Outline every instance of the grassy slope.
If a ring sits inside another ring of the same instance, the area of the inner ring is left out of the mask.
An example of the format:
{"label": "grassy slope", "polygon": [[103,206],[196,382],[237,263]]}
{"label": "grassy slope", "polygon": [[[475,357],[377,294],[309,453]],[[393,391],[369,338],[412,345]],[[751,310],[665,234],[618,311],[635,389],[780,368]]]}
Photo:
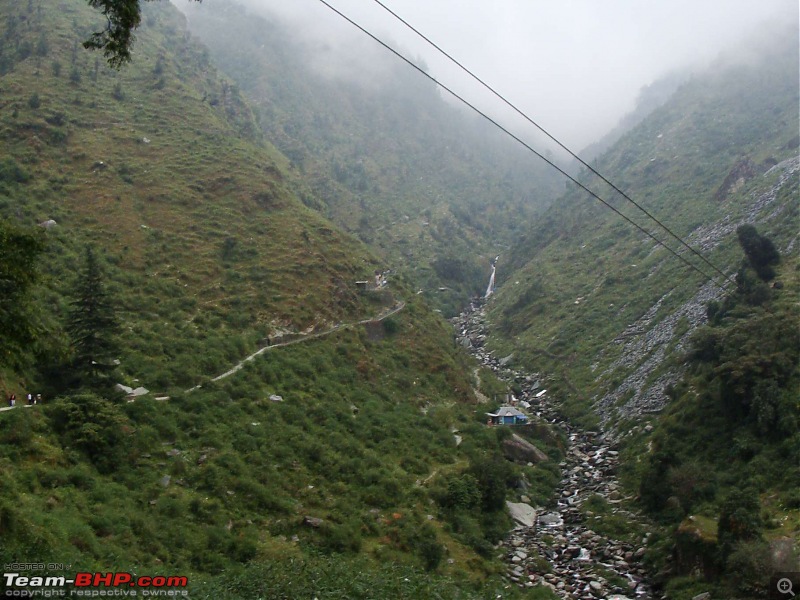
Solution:
{"label": "grassy slope", "polygon": [[[408,301],[405,309],[382,324],[346,329],[321,339],[271,351],[219,384],[207,381],[242,358],[265,336],[356,321],[383,311],[390,299],[355,294],[353,281],[367,277],[377,264],[363,246],[295,199],[285,179],[286,159],[258,137],[248,107],[208,63],[207,52],[188,38],[178,13],[168,4],[148,4],[133,64],[118,73],[104,68],[102,58],[79,49],[79,42],[100,25],[100,18],[81,2],[52,5],[1,2],[0,11],[5,28],[0,57],[1,216],[27,227],[51,217],[59,226],[41,234],[48,243],[37,300],[47,335],[38,342],[42,358],[58,353],[65,343],[60,327],[84,243],[97,246],[123,323],[120,372],[127,382],[171,393],[167,403],[147,398],[119,406],[85,398],[49,400],[46,406],[0,413],[0,528],[2,561],[57,560],[82,569],[190,572],[194,592],[215,597],[246,597],[266,564],[283,572],[331,573],[317,580],[322,590],[403,588],[407,578],[409,594],[448,597],[515,595],[492,581],[484,591],[469,591],[496,567],[474,551],[479,514],[461,518],[474,538],[456,532],[433,501],[441,478],[498,451],[498,441],[475,421],[469,371],[449,329],[400,278],[392,278],[391,293]],[[0,368],[3,392],[38,386],[35,363],[24,374]],[[334,565],[350,564],[363,572],[358,582],[346,581]],[[304,592],[308,580],[283,580],[290,597]],[[435,557],[443,558],[437,575],[420,571]],[[306,515],[325,519],[320,529],[302,525]],[[465,443],[456,448],[452,428],[460,429]],[[181,391],[198,382],[205,386],[192,394]],[[267,400],[273,393],[284,396],[283,404]],[[237,565],[252,564],[240,577]]]}
{"label": "grassy slope", "polygon": [[[28,226],[52,217],[60,224],[48,233],[51,256],[45,265],[50,287],[62,290],[77,267],[77,248],[87,241],[99,246],[107,258],[110,280],[121,302],[129,351],[125,367],[132,372],[155,369],[149,357],[186,355],[199,350],[212,337],[229,345],[225,360],[241,355],[258,339],[281,329],[299,330],[365,316],[370,309],[354,291],[353,282],[368,275],[376,264],[360,245],[296,201],[286,187],[282,173],[287,161],[277,151],[239,136],[253,129],[250,111],[208,64],[203,48],[184,41],[180,19],[173,12],[154,5],[140,32],[138,61],[119,73],[104,68],[102,58],[74,47],[94,20],[77,6],[67,6],[58,17],[47,11],[41,15],[48,51],[46,56],[31,55],[3,76],[2,134],[7,163],[24,172],[24,181],[3,181],[2,214]],[[184,387],[223,362],[216,356],[199,369],[187,363],[171,365],[168,373],[171,384]],[[16,27],[22,40],[40,38],[36,20],[28,19]],[[3,52],[13,54],[16,41],[7,41]]]}
{"label": "grassy slope", "polygon": [[[490,315],[502,333],[495,342],[505,353],[515,346],[518,357],[533,367],[560,374],[559,393],[567,399],[572,416],[589,414],[589,399],[613,390],[627,374],[626,370],[606,371],[622,353],[623,345],[611,343],[661,299],[653,324],[659,322],[699,290],[702,278],[594,200],[576,190],[559,200],[517,247],[514,256],[515,270],[503,281]],[[599,170],[678,234],[697,244],[692,233],[719,223],[735,223],[753,218],[746,215],[753,200],[776,184],[779,174],[761,175],[771,164],[797,155],[797,58],[789,48],[797,35],[775,36],[784,42],[770,48],[753,64],[720,65],[716,75],[698,76],[598,160]],[[769,210],[759,231],[775,240],[780,249],[787,247],[797,231],[797,176],[785,183],[776,201],[784,210]],[[760,173],[720,200],[713,197],[730,173],[747,157]],[[707,254],[711,261],[733,273],[741,256],[733,233]],[[638,222],[643,222],[633,207],[613,199],[614,205]]]}
{"label": "grassy slope", "polygon": [[[406,269],[415,284],[430,292],[441,286],[452,287],[452,293],[439,293],[433,301],[450,312],[459,310],[468,296],[484,290],[491,257],[507,248],[561,187],[558,178],[536,159],[485,125],[475,122],[444,102],[434,85],[376,45],[368,47],[374,63],[384,65],[380,76],[368,81],[350,64],[346,76],[324,76],[308,56],[308,41],[295,37],[287,26],[252,15],[232,1],[185,6],[193,32],[210,46],[214,62],[234,79],[258,108],[261,128],[291,159],[304,188],[323,204],[329,216],[347,230],[355,233],[396,268]],[[240,32],[233,40],[230,30]]]}
{"label": "grassy slope", "polygon": [[[623,480],[634,494],[648,492],[648,485],[661,485],[650,497],[661,503],[649,513],[658,520],[648,557],[672,598],[687,599],[708,590],[722,598],[763,592],[769,549],[761,542],[740,546],[735,563],[721,564],[715,523],[726,496],[749,485],[759,494],[764,540],[798,539],[796,488],[798,439],[794,434],[773,435],[756,421],[772,414],[753,409],[746,418],[734,414],[729,396],[719,381],[724,373],[743,374],[757,382],[761,373],[783,372],[775,398],[782,397],[786,424],[798,419],[796,350],[797,294],[798,173],[784,180],[770,166],[798,155],[798,91],[797,32],[773,32],[773,40],[752,52],[747,63],[719,64],[716,72],[697,76],[597,160],[599,170],[690,242],[699,244],[716,228],[727,232],[705,256],[734,276],[743,256],[735,234],[736,224],[753,221],[784,255],[776,280],[781,282],[766,309],[743,310],[714,329],[717,336],[730,336],[729,349],[741,347],[741,356],[726,356],[718,363],[691,366],[686,354],[692,347],[685,335],[693,326],[685,319],[666,329],[669,335],[625,364],[612,368],[632,340],[643,339],[700,290],[702,280],[642,235],[577,190],[560,199],[520,245],[515,255],[517,269],[502,283],[490,314],[501,334],[493,342],[502,354],[511,352],[530,367],[555,375],[549,388],[564,400],[564,412],[590,426],[597,425],[592,402],[617,389],[633,369],[662,349],[666,352],[647,384],[666,372],[686,371],[669,394],[670,402],[661,416],[649,416],[652,433],[637,419],[615,422],[623,431],[633,428],[625,443]],[[697,551],[712,572],[706,581],[686,561],[673,561],[693,540],[686,523],[704,523],[706,538]],[[767,207],[753,212],[754,203],[776,192]],[[781,318],[777,333],[761,330]],[[636,214],[617,200],[613,204],[632,217]],[[746,397],[755,404],[753,388],[744,387]],[[631,398],[623,395],[616,409]],[[641,320],[651,310],[650,322]]]}

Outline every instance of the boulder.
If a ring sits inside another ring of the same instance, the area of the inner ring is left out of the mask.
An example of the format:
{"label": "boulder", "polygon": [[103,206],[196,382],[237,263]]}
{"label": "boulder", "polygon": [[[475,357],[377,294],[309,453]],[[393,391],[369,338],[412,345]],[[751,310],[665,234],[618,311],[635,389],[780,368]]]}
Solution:
{"label": "boulder", "polygon": [[549,458],[545,453],[523,438],[514,433],[511,437],[503,441],[502,447],[504,455],[509,459],[517,462],[538,464],[545,461]]}
{"label": "boulder", "polygon": [[717,540],[717,524],[714,520],[700,516],[688,516],[679,526],[675,534],[675,566],[679,574],[700,573],[708,579],[717,578],[720,570]]}
{"label": "boulder", "polygon": [[524,503],[514,503],[507,501],[506,503],[510,516],[518,523],[527,527],[533,527],[536,522],[537,513],[533,507]]}
{"label": "boulder", "polygon": [[771,562],[779,571],[800,571],[800,562],[794,550],[794,543],[792,539],[787,537],[782,537],[769,542]]}
{"label": "boulder", "polygon": [[320,518],[309,516],[305,516],[303,520],[303,524],[307,526],[314,528],[318,528],[322,526],[324,522],[324,520]]}
{"label": "boulder", "polygon": [[545,525],[554,526],[563,524],[563,520],[561,516],[557,513],[550,513],[543,515],[539,518],[539,522]]}

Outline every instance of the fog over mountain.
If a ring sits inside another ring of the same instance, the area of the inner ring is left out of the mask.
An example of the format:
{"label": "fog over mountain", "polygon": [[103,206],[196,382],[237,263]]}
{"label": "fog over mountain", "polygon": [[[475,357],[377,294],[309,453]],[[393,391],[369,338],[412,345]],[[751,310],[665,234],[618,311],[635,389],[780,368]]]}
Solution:
{"label": "fog over mountain", "polygon": [[[472,0],[441,0],[433,3],[425,0],[387,0],[383,3],[442,47],[573,149],[579,149],[601,137],[632,109],[640,89],[671,71],[704,67],[724,50],[730,49],[755,30],[799,22],[797,3],[784,0],[714,0],[697,3],[689,0],[646,2],[627,0],[599,3],[582,0],[546,3],[505,0],[489,3]],[[281,15],[305,41],[310,57],[322,73],[377,85],[388,61],[399,60],[317,0],[245,0],[250,9]],[[432,75],[520,132],[531,130],[497,102],[384,10],[378,3],[361,0],[332,0],[329,4],[427,68]]]}

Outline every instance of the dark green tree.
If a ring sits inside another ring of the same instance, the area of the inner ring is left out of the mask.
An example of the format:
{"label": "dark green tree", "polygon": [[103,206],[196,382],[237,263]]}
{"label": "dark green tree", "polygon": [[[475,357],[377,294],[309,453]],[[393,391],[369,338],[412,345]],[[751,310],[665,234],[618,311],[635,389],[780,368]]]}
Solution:
{"label": "dark green tree", "polygon": [[484,512],[496,512],[504,510],[507,488],[515,481],[515,473],[509,462],[499,455],[477,459],[471,463],[467,473],[477,481],[481,497],[481,507]]}
{"label": "dark green tree", "polygon": [[733,489],[728,495],[721,506],[718,524],[718,541],[723,558],[727,559],[735,544],[742,541],[755,540],[760,539],[763,526],[760,514],[760,503],[757,493],[751,488]]}
{"label": "dark green tree", "polygon": [[37,262],[44,246],[40,238],[0,220],[0,333],[0,365],[18,368],[25,364],[31,355],[39,329],[38,319],[29,295],[38,277]]}
{"label": "dark green tree", "polygon": [[759,235],[756,229],[753,225],[747,224],[737,227],[737,236],[740,244],[746,256],[747,261],[756,272],[759,278],[764,281],[769,281],[775,277],[775,270],[772,268],[780,262],[780,255],[771,240],[763,236]]}
{"label": "dark green tree", "polygon": [[107,386],[114,368],[114,359],[117,348],[115,341],[115,335],[118,325],[114,307],[106,291],[100,266],[91,246],[87,246],[84,267],[75,286],[67,327],[73,351],[72,368],[79,387],[101,390]]}
{"label": "dark green tree", "polygon": [[132,430],[131,424],[119,406],[95,394],[86,392],[61,398],[47,408],[54,428],[62,437],[64,444],[82,450],[101,472],[111,472],[122,463],[127,455],[129,435]]}
{"label": "dark green tree", "polygon": [[107,24],[103,31],[93,33],[82,45],[88,49],[102,50],[110,66],[118,68],[131,60],[131,49],[135,40],[134,31],[141,23],[141,0],[88,0],[89,5],[93,8],[98,9],[107,18]]}

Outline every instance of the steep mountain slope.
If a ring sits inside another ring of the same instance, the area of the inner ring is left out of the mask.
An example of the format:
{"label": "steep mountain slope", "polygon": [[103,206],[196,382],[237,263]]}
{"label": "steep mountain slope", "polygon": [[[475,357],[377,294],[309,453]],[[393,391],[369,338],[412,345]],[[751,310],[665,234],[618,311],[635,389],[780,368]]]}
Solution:
{"label": "steep mountain slope", "polygon": [[[167,355],[192,355],[210,338],[224,341],[226,358],[233,358],[260,339],[284,329],[300,330],[366,314],[369,310],[352,283],[371,274],[376,264],[357,242],[331,228],[329,223],[294,200],[284,181],[285,158],[267,146],[257,148],[239,134],[254,136],[253,116],[228,83],[216,76],[201,47],[186,42],[175,14],[153,7],[140,34],[142,56],[131,68],[117,73],[105,67],[100,56],[83,52],[76,45],[86,26],[65,22],[70,18],[84,22],[89,15],[68,7],[61,21],[49,25],[53,15],[38,9],[31,15],[22,8],[8,15],[3,57],[12,64],[3,75],[2,135],[5,149],[2,214],[30,226],[52,218],[58,225],[48,231],[52,257],[45,268],[56,284],[76,268],[76,249],[91,241],[108,251],[109,273],[122,302],[123,315],[135,315],[135,321],[123,337],[133,356],[125,367],[138,373],[154,354],[152,343]],[[174,364],[168,369],[171,384],[189,387],[222,358],[207,356],[208,364]]]}
{"label": "steep mountain slope", "polygon": [[[670,73],[658,79],[649,85],[643,87],[639,92],[634,109],[622,118],[616,126],[599,140],[590,144],[580,152],[580,157],[589,164],[606,151],[624,135],[640,123],[656,109],[664,104],[680,86],[690,78],[690,72],[678,70]],[[575,170],[580,170],[580,164],[575,160]]]}
{"label": "steep mountain slope", "polygon": [[[722,58],[712,70],[685,83],[668,100],[597,159],[597,168],[726,273],[724,277],[672,241],[667,244],[711,277],[697,273],[577,188],[558,201],[515,249],[512,261],[516,270],[502,281],[487,310],[495,334],[488,342],[497,354],[542,374],[540,379],[572,420],[604,431],[606,439],[622,448],[621,472],[628,494],[622,505],[644,511],[650,518],[645,559],[669,599],[688,600],[708,591],[712,597],[767,597],[774,574],[800,569],[800,516],[797,487],[800,452],[800,376],[798,326],[800,199],[798,32],[794,24],[743,44],[735,58]],[[595,530],[640,537],[644,530],[613,515],[619,509],[599,502],[588,514]],[[584,172],[582,179],[625,214],[644,226],[642,215]],[[650,223],[644,227],[665,240],[665,234]]]}
{"label": "steep mountain slope", "polygon": [[[0,140],[0,219],[39,237],[44,245],[39,285],[32,290],[39,332],[23,362],[0,364],[2,394],[44,390],[44,405],[0,411],[0,557],[4,564],[36,561],[71,564],[62,574],[73,575],[76,569],[190,574],[192,597],[253,597],[249,590],[274,584],[283,596],[299,597],[311,587],[357,597],[366,590],[403,590],[418,597],[495,597],[503,585],[484,578],[495,570],[490,549],[510,523],[502,511],[480,512],[481,495],[505,496],[506,483],[522,476],[519,469],[493,470],[501,440],[475,421],[471,368],[453,343],[452,332],[401,277],[391,277],[387,289],[361,294],[354,282],[370,277],[380,263],[355,239],[295,198],[287,159],[259,136],[251,111],[232,85],[209,64],[207,50],[192,41],[181,15],[167,3],[147,3],[132,65],[118,72],[106,68],[101,57],[81,50],[79,43],[100,26],[101,17],[84,3],[21,3],[0,1]],[[63,387],[70,345],[63,325],[86,244],[94,246],[121,324],[118,378],[123,383],[159,391],[131,401]],[[463,477],[472,505],[448,506],[448,480]],[[267,350],[229,377],[211,381],[260,347]],[[324,573],[313,578],[262,579],[268,569],[283,573]],[[361,572],[356,582],[346,577],[345,564]]]}
{"label": "steep mountain slope", "polygon": [[[577,189],[561,198],[515,248],[512,260],[513,274],[503,281],[490,314],[501,333],[496,342],[505,352],[515,348],[517,359],[562,375],[559,390],[578,413],[586,414],[594,398],[605,422],[663,406],[663,389],[675,376],[664,376],[667,352],[681,347],[683,336],[704,318],[704,303],[723,292],[586,194]],[[733,230],[742,222],[763,223],[759,230],[773,239],[781,251],[794,248],[797,225],[797,58],[793,48],[798,32],[789,30],[757,44],[749,61],[717,64],[715,70],[682,86],[668,102],[631,131],[596,162],[599,170],[732,277],[741,255]],[[664,240],[667,235],[645,220],[639,211],[585,175],[584,180],[624,213]],[[668,244],[722,285],[731,285],[708,266],[669,239]]]}
{"label": "steep mountain slope", "polygon": [[370,46],[375,73],[360,73],[356,64],[337,68],[345,74],[331,75],[313,62],[310,42],[276,18],[267,20],[231,1],[181,5],[188,15],[191,29],[209,46],[214,62],[234,79],[259,110],[259,123],[265,133],[292,161],[293,170],[335,223],[356,234],[396,268],[401,268],[427,293],[442,287],[452,288],[434,295],[434,300],[450,314],[460,309],[468,297],[485,288],[491,258],[511,244],[540,210],[563,188],[560,179],[537,159],[489,127],[443,101],[435,86],[375,44]]}

